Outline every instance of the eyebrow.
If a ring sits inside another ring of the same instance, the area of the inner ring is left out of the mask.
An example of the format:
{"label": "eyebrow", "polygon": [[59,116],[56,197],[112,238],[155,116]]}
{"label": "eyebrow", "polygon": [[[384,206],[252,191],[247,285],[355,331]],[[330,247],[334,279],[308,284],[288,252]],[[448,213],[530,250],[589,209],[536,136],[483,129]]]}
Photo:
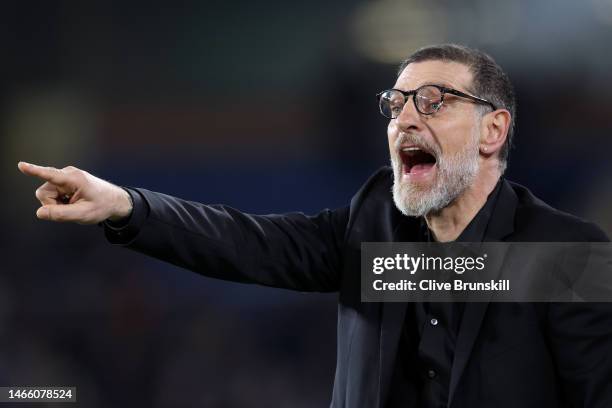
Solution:
{"label": "eyebrow", "polygon": [[430,85],[434,85],[448,88],[457,89],[452,85],[450,84],[445,82],[427,82],[420,86]]}
{"label": "eyebrow", "polygon": [[[440,87],[450,88],[462,92],[466,93],[471,94],[471,91],[458,89],[456,86],[446,82],[426,82],[412,89],[413,90],[417,89],[420,87],[429,85],[442,86]],[[398,88],[392,88],[402,90],[406,92],[410,90],[405,90]]]}

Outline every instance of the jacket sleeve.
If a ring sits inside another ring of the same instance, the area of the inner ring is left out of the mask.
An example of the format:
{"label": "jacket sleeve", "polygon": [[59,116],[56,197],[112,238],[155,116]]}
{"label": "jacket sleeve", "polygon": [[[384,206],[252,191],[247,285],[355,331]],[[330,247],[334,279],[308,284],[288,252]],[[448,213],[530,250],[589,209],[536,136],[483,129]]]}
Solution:
{"label": "jacket sleeve", "polygon": [[224,205],[205,205],[142,189],[127,188],[134,205],[132,214],[124,225],[104,223],[105,236],[111,242],[210,277],[239,282],[259,284],[303,291],[336,291],[339,285],[341,266],[341,249],[348,218],[348,207],[336,210],[325,210],[314,216],[297,213],[278,215],[250,215]]}

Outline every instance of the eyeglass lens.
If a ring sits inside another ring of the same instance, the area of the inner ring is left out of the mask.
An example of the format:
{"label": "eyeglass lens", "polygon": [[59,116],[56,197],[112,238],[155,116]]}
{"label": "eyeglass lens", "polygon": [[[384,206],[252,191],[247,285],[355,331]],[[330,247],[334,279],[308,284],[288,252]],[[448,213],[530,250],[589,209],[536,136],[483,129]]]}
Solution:
{"label": "eyeglass lens", "polygon": [[[423,114],[432,114],[438,110],[443,96],[441,90],[433,86],[423,86],[417,90],[415,95],[413,96],[415,105],[418,111]],[[382,114],[388,118],[393,119],[397,118],[402,111],[407,100],[407,99],[402,92],[395,90],[387,90],[382,93],[380,99],[380,110]]]}

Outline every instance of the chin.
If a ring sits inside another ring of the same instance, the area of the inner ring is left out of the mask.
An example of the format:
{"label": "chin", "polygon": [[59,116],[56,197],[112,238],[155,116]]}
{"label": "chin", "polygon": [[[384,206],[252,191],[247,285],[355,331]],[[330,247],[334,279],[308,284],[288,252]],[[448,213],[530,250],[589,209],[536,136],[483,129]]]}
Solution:
{"label": "chin", "polygon": [[433,192],[433,186],[431,182],[417,182],[399,179],[399,182],[396,177],[393,187],[393,199],[396,206],[405,216],[419,217],[425,215],[434,209],[435,205],[433,205],[435,200]]}
{"label": "chin", "polygon": [[394,202],[399,211],[406,216],[419,217],[432,213],[438,212],[445,208],[459,196],[463,193],[470,183],[467,179],[455,176],[450,178],[453,180],[445,180],[441,177],[441,173],[436,171],[431,177],[416,179],[411,179],[404,174],[401,167],[392,162],[394,172],[393,197]]}
{"label": "chin", "polygon": [[418,187],[411,185],[402,184],[398,183],[394,183],[393,190],[393,199],[396,206],[400,212],[407,216],[416,217],[424,216],[432,212],[438,211],[445,207],[449,203],[445,200],[440,200],[440,197],[431,188],[423,190],[422,186]]}

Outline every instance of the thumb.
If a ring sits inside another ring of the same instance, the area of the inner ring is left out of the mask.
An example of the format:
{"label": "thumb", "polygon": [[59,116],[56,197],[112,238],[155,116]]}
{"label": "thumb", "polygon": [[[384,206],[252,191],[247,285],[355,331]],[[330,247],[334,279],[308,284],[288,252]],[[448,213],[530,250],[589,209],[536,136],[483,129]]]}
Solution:
{"label": "thumb", "polygon": [[89,207],[87,202],[80,202],[79,203],[69,204],[56,204],[44,205],[37,210],[36,215],[39,219],[60,222],[76,222],[87,223],[89,212]]}

